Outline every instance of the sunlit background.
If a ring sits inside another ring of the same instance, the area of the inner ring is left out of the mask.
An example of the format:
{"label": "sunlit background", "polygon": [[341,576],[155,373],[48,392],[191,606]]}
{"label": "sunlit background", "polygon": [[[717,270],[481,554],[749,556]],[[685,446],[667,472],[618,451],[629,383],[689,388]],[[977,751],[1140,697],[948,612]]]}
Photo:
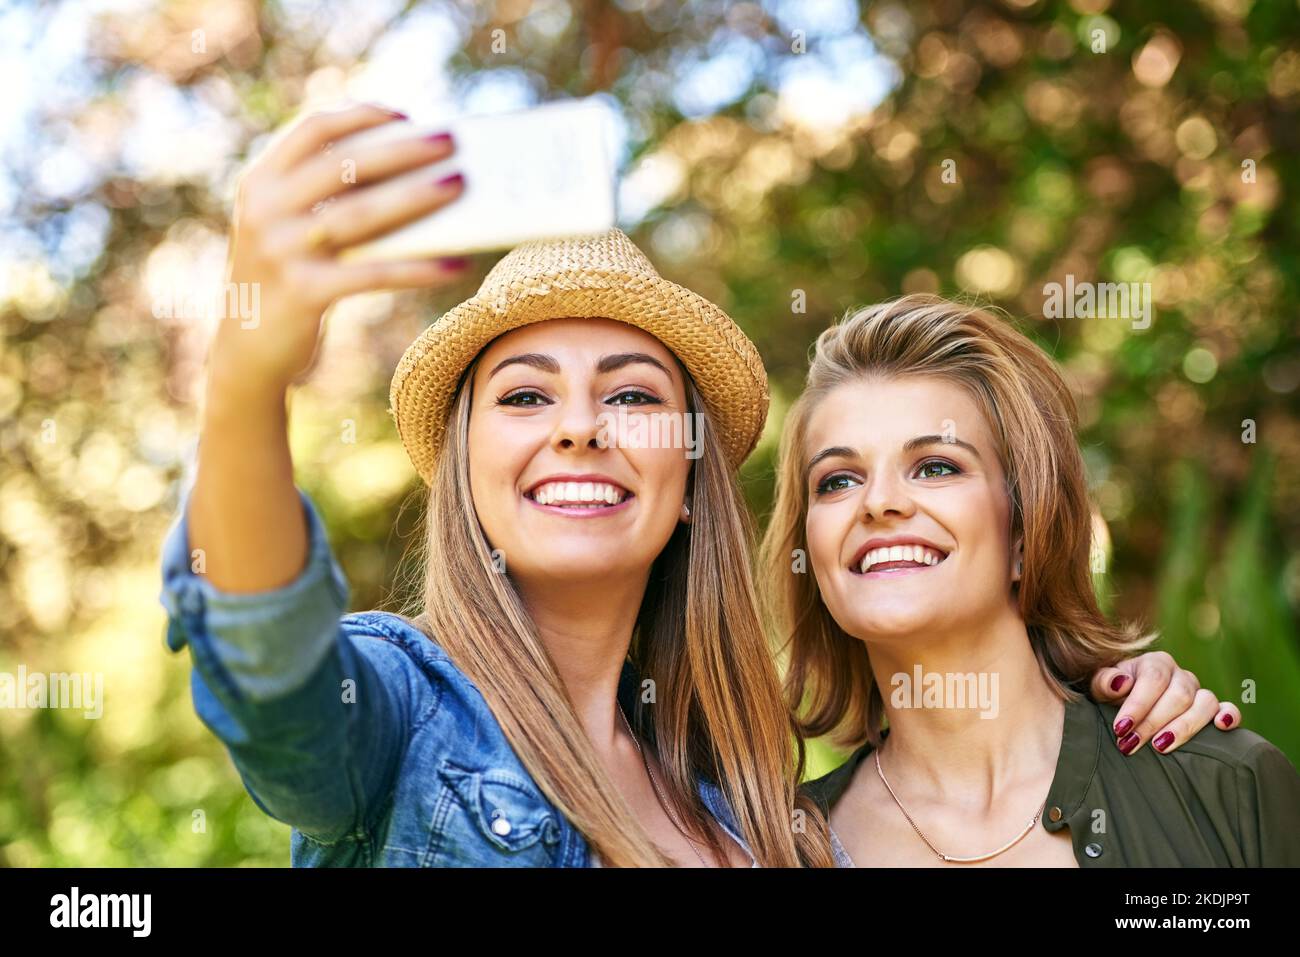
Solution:
{"label": "sunlit background", "polygon": [[[817,332],[852,306],[914,290],[979,296],[1016,314],[1063,365],[1078,396],[1093,494],[1113,545],[1097,583],[1111,611],[1160,629],[1164,647],[1245,715],[1245,721],[1300,761],[1300,557],[1300,320],[1300,142],[1300,7],[1295,0],[1164,0],[1122,10],[1107,0],[889,3],[815,2],[441,2],[53,2],[0,7],[0,672],[102,672],[106,698],[102,719],[60,709],[0,709],[0,865],[286,865],[289,831],[253,806],[225,752],[192,712],[188,657],[165,650],[157,553],[193,450],[209,321],[157,318],[159,301],[221,283],[232,186],[243,163],[298,109],[347,97],[378,102],[430,122],[459,111],[496,112],[578,95],[605,101],[621,160],[620,221],[667,275],[723,305],[758,343],[773,379],[773,416],[743,478],[760,515],[770,503],[773,443]],[[376,294],[343,301],[330,315],[320,365],[292,402],[297,477],[326,518],[357,609],[394,606],[419,485],[386,414],[388,382],[400,352],[439,311],[472,293],[478,277],[446,296]],[[1145,331],[1117,318],[1045,320],[1043,286],[1065,280],[1150,282],[1156,314]],[[833,767],[835,754],[818,747],[812,773]]]}

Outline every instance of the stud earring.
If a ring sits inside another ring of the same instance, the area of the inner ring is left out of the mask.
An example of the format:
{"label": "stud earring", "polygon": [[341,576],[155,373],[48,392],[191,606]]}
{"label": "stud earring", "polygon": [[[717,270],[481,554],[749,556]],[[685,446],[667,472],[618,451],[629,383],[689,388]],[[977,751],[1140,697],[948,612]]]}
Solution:
{"label": "stud earring", "polygon": [[690,518],[690,510],[689,505],[683,502],[682,509],[682,515],[683,521],[689,522]]}

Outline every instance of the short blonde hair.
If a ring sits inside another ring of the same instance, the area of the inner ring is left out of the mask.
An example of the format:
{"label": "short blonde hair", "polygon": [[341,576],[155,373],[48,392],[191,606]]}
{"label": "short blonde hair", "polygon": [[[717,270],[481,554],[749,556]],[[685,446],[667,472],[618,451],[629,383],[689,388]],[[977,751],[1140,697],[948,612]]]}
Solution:
{"label": "short blonde hair", "polygon": [[832,618],[811,575],[791,573],[791,556],[806,548],[807,497],[803,473],[807,430],[812,411],[837,387],[866,377],[933,376],[953,381],[969,392],[987,418],[1007,480],[1013,538],[1024,536],[1024,562],[1017,601],[1043,674],[1063,699],[1078,697],[1070,686],[1155,639],[1107,622],[1098,605],[1091,575],[1092,517],[1083,462],[1076,438],[1077,408],[1053,360],[1009,322],[985,309],[928,295],[911,295],[854,311],[818,336],[805,390],[788,413],[778,461],[776,503],[759,553],[769,613],[790,654],[784,689],[805,737],[829,734],[842,746],[855,747],[866,740],[878,745],[884,710],[863,643],[849,636]]}

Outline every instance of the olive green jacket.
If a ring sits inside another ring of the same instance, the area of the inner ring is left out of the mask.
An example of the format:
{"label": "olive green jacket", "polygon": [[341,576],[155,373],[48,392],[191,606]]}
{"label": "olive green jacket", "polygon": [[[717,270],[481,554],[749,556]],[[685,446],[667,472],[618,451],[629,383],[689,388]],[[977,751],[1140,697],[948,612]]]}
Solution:
{"label": "olive green jacket", "polygon": [[[1258,734],[1243,728],[1226,734],[1209,725],[1171,754],[1161,756],[1148,745],[1127,758],[1117,749],[1111,729],[1118,709],[1084,699],[1066,704],[1062,745],[1041,825],[1051,832],[1069,826],[1076,859],[1081,867],[1215,867],[1300,866],[1300,776],[1282,752]],[[828,813],[847,787],[859,763],[874,750],[866,743],[836,770],[801,786]]]}

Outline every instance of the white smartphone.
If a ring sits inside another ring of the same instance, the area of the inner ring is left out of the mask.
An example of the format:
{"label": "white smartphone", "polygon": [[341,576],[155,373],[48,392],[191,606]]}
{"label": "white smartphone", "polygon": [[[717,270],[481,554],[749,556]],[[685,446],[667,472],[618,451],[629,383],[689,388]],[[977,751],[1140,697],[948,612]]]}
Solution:
{"label": "white smartphone", "polygon": [[383,236],[345,251],[341,258],[356,260],[400,259],[448,256],[510,248],[524,241],[601,233],[615,225],[616,170],[611,148],[611,116],[604,104],[592,99],[560,102],[508,113],[464,116],[437,125],[395,122],[335,142],[330,151],[343,157],[354,146],[443,131],[451,132],[456,150],[445,160],[397,177],[426,182],[458,171],[465,176],[465,188],[458,198],[435,212]]}

